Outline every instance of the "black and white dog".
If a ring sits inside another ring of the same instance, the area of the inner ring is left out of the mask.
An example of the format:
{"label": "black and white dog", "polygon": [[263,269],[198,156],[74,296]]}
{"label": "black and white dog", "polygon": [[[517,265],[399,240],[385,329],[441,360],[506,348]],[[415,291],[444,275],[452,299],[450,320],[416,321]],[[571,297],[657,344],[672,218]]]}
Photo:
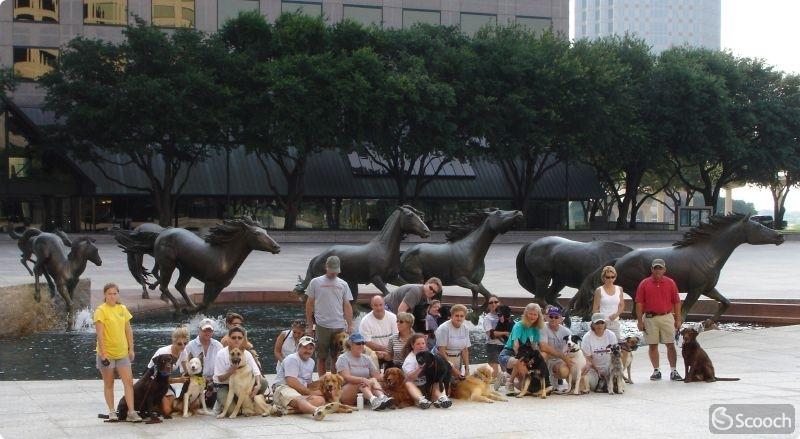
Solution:
{"label": "black and white dog", "polygon": [[578,335],[564,336],[567,349],[566,356],[572,360],[572,366],[569,371],[568,382],[570,387],[568,393],[570,392],[575,395],[589,393],[589,386],[587,377],[581,373],[588,362],[586,360],[581,348],[581,339]]}

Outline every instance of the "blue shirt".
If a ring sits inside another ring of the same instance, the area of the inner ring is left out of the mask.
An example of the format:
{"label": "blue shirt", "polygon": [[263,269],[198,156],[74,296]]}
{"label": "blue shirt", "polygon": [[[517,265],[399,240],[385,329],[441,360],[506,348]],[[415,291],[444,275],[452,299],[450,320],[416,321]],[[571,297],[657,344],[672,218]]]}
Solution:
{"label": "blue shirt", "polygon": [[513,344],[515,340],[519,340],[521,346],[529,341],[533,344],[538,344],[540,340],[540,333],[537,327],[528,327],[522,324],[521,321],[517,321],[512,329],[511,334],[504,347],[508,349],[513,349]]}

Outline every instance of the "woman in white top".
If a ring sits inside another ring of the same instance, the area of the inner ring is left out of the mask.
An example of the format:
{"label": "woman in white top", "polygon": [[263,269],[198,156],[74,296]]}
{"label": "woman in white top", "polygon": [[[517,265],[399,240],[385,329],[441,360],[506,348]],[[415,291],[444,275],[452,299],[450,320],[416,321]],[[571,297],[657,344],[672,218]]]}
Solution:
{"label": "woman in white top", "polygon": [[618,340],[620,340],[620,330],[619,317],[624,311],[625,304],[623,294],[623,289],[614,283],[618,274],[613,266],[605,266],[602,271],[603,284],[595,290],[594,294],[592,314],[599,313],[607,316],[606,325],[606,329],[610,330],[614,333]]}
{"label": "woman in white top", "polygon": [[[469,335],[469,331],[465,324],[466,308],[464,305],[458,304],[451,307],[451,318],[440,326],[436,331],[436,355],[447,360],[452,365],[453,375],[456,379],[462,379],[470,374],[469,367],[469,349],[471,346]],[[463,376],[461,369],[463,365]]]}
{"label": "woman in white top", "polygon": [[[189,333],[186,327],[181,326],[174,330],[171,337],[172,344],[161,347],[155,352],[147,366],[149,368],[155,367],[153,359],[160,355],[171,354],[173,358],[173,373],[179,370],[179,365],[185,369],[187,358],[185,348],[189,341]],[[172,404],[176,397],[174,389],[170,385],[166,394],[162,400],[161,412],[166,416],[170,416],[172,409]],[[188,381],[188,377],[185,376],[169,377],[169,384],[179,383],[181,384]]]}
{"label": "woman in white top", "polygon": [[299,340],[305,333],[307,325],[305,320],[297,319],[292,322],[291,329],[285,330],[280,333],[277,338],[274,347],[274,354],[276,361],[276,373],[279,374],[279,372],[283,367],[283,359],[297,351]]}

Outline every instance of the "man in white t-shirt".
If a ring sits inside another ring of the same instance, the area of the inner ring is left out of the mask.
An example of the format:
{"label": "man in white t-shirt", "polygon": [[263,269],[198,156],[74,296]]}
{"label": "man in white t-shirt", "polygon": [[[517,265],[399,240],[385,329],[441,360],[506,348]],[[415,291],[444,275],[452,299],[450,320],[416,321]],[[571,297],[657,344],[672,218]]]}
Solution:
{"label": "man in white t-shirt", "polygon": [[[244,364],[237,366],[233,366],[230,361],[230,349],[235,348],[241,348],[245,337],[245,330],[241,327],[237,326],[231,328],[228,333],[228,346],[219,351],[215,360],[213,380],[215,388],[217,389],[217,399],[214,410],[217,414],[221,413],[225,401],[228,393],[228,381],[235,371]],[[251,397],[259,393],[259,391],[266,388],[266,380],[262,377],[261,372],[252,354],[247,350],[243,350],[244,358],[246,362],[250,367],[256,382],[251,392]]]}
{"label": "man in white t-shirt", "polygon": [[371,300],[371,305],[372,311],[364,316],[361,321],[359,328],[359,332],[366,339],[366,346],[373,350],[382,364],[385,362],[391,362],[392,358],[392,354],[387,349],[389,337],[390,337],[398,332],[396,315],[390,311],[386,311],[383,297],[379,295],[375,295]]}
{"label": "man in white t-shirt", "polygon": [[[221,343],[213,338],[214,335],[215,323],[212,319],[206,318],[200,322],[198,336],[189,342],[186,347],[185,352],[193,357],[203,357],[203,375],[206,380],[206,403],[207,407],[214,407],[216,399],[216,393],[213,382],[214,369],[218,352],[224,348]],[[181,363],[181,371],[185,372],[185,364]]]}
{"label": "man in white t-shirt", "polygon": [[598,391],[606,391],[601,389],[597,389],[597,385],[601,378],[607,382],[611,363],[610,345],[617,345],[617,339],[613,332],[605,328],[606,315],[599,313],[592,314],[591,325],[591,330],[584,335],[581,344],[581,348],[587,361],[585,368],[587,379],[589,384],[589,388]]}
{"label": "man in white t-shirt", "polygon": [[280,410],[287,411],[290,407],[305,414],[311,414],[315,420],[322,420],[326,415],[334,412],[337,408],[334,403],[326,404],[321,392],[317,390],[309,390],[307,385],[311,384],[315,363],[312,358],[315,347],[315,341],[310,336],[304,336],[299,339],[297,352],[286,356],[283,361],[283,365],[276,378],[276,388],[274,394],[274,405]]}

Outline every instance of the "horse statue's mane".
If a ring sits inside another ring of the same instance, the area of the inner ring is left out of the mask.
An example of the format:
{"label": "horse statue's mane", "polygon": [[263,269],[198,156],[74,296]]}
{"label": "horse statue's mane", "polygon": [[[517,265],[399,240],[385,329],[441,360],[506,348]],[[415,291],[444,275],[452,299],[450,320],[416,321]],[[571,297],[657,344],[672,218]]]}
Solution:
{"label": "horse statue's mane", "polygon": [[210,228],[208,233],[204,238],[205,242],[212,245],[222,245],[231,241],[240,233],[247,230],[250,227],[261,227],[261,225],[249,216],[242,216],[227,220],[223,220],[223,224],[218,224]]}
{"label": "horse statue's mane", "polygon": [[497,208],[489,208],[485,209],[475,209],[473,212],[460,214],[456,217],[456,222],[448,225],[448,231],[445,237],[448,242],[454,242],[462,239],[481,225],[488,215],[499,209]]}
{"label": "horse statue's mane", "polygon": [[727,215],[716,215],[709,217],[709,223],[701,222],[699,226],[691,229],[685,233],[683,239],[673,243],[673,247],[683,247],[690,246],[694,244],[707,241],[715,235],[719,231],[736,222],[742,221],[747,215],[739,213],[732,213]]}

